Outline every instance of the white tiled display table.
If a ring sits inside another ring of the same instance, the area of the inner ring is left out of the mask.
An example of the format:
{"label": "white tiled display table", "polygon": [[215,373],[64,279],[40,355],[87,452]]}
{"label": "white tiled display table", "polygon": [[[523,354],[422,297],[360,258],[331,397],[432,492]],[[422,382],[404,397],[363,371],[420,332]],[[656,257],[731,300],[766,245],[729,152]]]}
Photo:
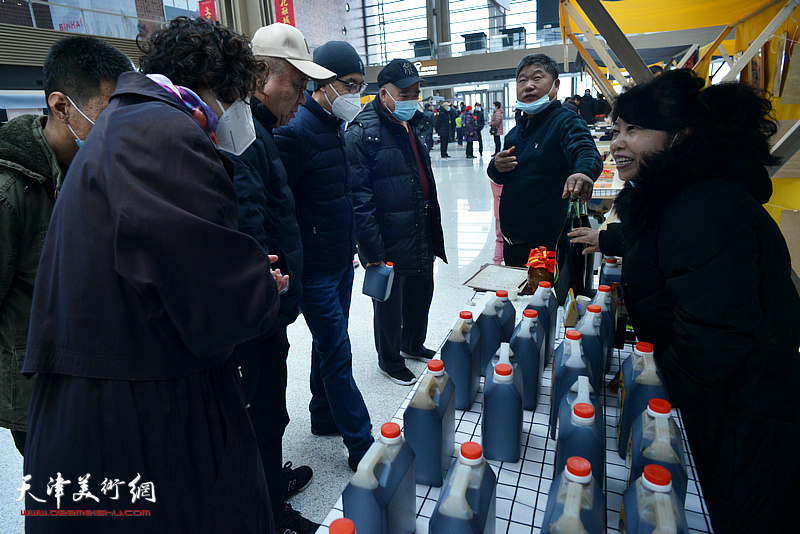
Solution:
{"label": "white tiled display table", "polygon": [[[552,481],[556,441],[548,436],[552,362],[545,368],[538,406],[535,412],[525,410],[523,418],[523,440],[522,461],[515,463],[488,461],[498,477],[496,534],[538,533],[542,526],[549,488]],[[602,394],[605,410],[606,434],[606,470],[604,487],[607,498],[607,533],[619,533],[619,512],[629,472],[616,450],[616,430],[617,396],[604,388]],[[712,533],[711,529],[682,422],[679,413],[675,420],[680,428],[687,456],[688,484],[685,508],[688,525],[691,533]],[[469,411],[456,410],[456,453],[462,443],[469,441],[481,442],[481,410],[483,399],[483,378],[475,403]],[[441,489],[422,485],[416,485],[417,505],[416,534],[427,534],[429,522]],[[630,355],[632,347],[627,344],[624,349],[615,351],[610,373],[605,378],[606,385],[613,377],[623,360]],[[341,496],[317,533],[327,533],[329,523],[343,515]],[[415,385],[391,420],[403,427],[403,412],[416,391]],[[520,297],[515,304],[519,318],[530,297]],[[564,337],[563,326],[556,342],[556,347]],[[479,293],[470,304],[475,304],[483,298]],[[387,421],[375,422],[376,427]],[[476,309],[467,305],[464,309]]]}

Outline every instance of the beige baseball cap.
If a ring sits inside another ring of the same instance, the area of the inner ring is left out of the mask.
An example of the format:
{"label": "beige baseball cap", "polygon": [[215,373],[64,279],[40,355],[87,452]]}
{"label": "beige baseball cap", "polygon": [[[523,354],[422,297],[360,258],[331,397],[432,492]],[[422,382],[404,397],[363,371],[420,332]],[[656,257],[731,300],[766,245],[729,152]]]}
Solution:
{"label": "beige baseball cap", "polygon": [[290,25],[279,23],[275,23],[268,26],[259,28],[255,33],[251,41],[254,55],[286,59],[292,65],[315,82],[325,84],[332,82],[336,77],[336,73],[314,63],[306,41],[301,31]]}

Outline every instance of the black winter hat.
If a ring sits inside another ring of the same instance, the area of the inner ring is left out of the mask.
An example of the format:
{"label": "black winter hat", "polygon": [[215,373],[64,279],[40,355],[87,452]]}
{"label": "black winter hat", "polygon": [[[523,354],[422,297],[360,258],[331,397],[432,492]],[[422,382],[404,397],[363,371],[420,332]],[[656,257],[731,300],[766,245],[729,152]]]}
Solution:
{"label": "black winter hat", "polygon": [[[330,41],[315,49],[313,55],[313,61],[318,64],[336,73],[337,77],[341,77],[353,73],[360,73],[365,74],[365,69],[364,64],[357,52],[350,43],[342,41]],[[323,84],[316,84],[317,89]]]}

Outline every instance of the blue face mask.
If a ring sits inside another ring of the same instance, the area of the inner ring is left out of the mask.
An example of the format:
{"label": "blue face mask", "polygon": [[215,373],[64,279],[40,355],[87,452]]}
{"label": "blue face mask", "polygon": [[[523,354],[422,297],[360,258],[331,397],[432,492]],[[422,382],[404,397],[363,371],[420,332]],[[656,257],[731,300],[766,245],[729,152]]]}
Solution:
{"label": "blue face mask", "polygon": [[514,106],[515,109],[527,114],[537,114],[549,106],[550,102],[549,94],[552,90],[554,86],[554,82],[547,94],[546,94],[534,102],[526,103],[517,100]]}
{"label": "blue face mask", "polygon": [[[95,122],[87,116],[85,114],[78,106],[74,104],[74,103],[68,95],[65,95],[69,101],[76,110],[89,122],[94,126]],[[79,148],[81,148],[85,141],[79,138],[72,128],[68,123],[67,125],[75,138],[75,141]]]}
{"label": "blue face mask", "polygon": [[400,101],[395,100],[387,89],[387,93],[391,99],[395,102],[395,111],[391,114],[399,121],[404,122],[409,120],[413,117],[417,110],[418,100]]}

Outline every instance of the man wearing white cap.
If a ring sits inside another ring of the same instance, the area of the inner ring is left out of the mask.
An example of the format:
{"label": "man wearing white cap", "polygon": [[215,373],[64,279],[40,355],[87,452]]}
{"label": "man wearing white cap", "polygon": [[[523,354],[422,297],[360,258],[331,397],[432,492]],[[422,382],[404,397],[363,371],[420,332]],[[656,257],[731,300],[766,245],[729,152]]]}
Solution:
{"label": "man wearing white cap", "polygon": [[309,79],[326,84],[336,77],[334,73],[314,63],[302,33],[292,26],[277,23],[257,30],[252,40],[254,56],[266,66],[266,78],[262,87],[256,90],[244,112],[252,112],[255,141],[232,144],[242,148],[230,156],[235,166],[234,183],[239,199],[239,230],[253,236],[267,252],[278,256],[277,267],[289,277],[289,286],[281,296],[281,304],[275,329],[236,348],[234,353],[241,367],[242,381],[249,413],[259,444],[277,532],[293,531],[299,534],[314,532],[320,526],[300,516],[285,500],[308,486],[313,475],[310,467],[302,466],[293,470],[290,461],[282,467],[282,437],[289,420],[286,408],[287,364],[289,346],[286,329],[298,317],[302,287],[303,249],[296,217],[294,198],[288,184],[288,178],[272,133],[273,129],[288,124],[305,100],[304,92]]}

